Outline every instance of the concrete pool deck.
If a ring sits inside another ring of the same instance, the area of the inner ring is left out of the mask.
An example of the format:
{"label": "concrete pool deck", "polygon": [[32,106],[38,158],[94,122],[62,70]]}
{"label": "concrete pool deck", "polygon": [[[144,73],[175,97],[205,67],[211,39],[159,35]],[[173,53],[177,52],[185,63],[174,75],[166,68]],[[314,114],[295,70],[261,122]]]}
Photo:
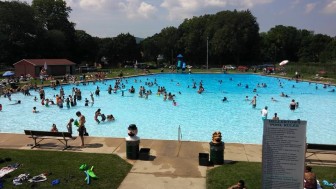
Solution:
{"label": "concrete pool deck", "polygon": [[[134,186],[139,189],[166,188],[171,189],[181,188],[206,189],[206,172],[215,166],[199,166],[199,161],[198,159],[199,153],[209,153],[209,142],[199,142],[164,140],[141,139],[140,148],[150,148],[150,161],[136,160],[130,160],[126,159],[126,143],[124,138],[85,137],[85,148],[79,148],[80,142],[79,138],[73,141],[69,141],[70,148],[65,151],[83,153],[93,153],[116,154],[133,165],[132,169],[120,185],[119,189],[125,189],[134,188]],[[225,163],[229,163],[233,161],[262,162],[262,146],[253,144],[225,143],[224,157]],[[0,133],[0,148],[11,149],[31,150],[29,145],[33,143],[33,140],[24,134],[18,134]],[[336,153],[306,153],[307,158],[306,162],[313,165],[328,166],[336,166]],[[64,145],[56,140],[46,140],[42,142],[40,147],[32,149],[33,150],[45,150],[62,151]]]}

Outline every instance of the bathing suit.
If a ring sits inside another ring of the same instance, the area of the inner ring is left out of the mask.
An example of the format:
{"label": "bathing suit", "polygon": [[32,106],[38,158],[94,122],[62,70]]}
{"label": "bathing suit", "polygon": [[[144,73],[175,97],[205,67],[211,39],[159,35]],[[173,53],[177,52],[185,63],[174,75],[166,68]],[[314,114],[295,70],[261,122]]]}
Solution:
{"label": "bathing suit", "polygon": [[290,104],[290,110],[295,110],[296,106],[295,104]]}
{"label": "bathing suit", "polygon": [[85,132],[86,134],[86,130],[85,126],[82,126],[78,128],[79,136],[84,136]]}

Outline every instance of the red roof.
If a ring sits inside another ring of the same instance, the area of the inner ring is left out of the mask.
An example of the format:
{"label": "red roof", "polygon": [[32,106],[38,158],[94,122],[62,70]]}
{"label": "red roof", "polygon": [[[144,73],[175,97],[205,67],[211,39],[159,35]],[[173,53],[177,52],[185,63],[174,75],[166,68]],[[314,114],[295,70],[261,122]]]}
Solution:
{"label": "red roof", "polygon": [[27,62],[35,66],[44,66],[44,64],[51,65],[51,66],[54,65],[76,65],[75,63],[66,59],[23,59],[13,64],[14,65],[19,63],[23,61]]}

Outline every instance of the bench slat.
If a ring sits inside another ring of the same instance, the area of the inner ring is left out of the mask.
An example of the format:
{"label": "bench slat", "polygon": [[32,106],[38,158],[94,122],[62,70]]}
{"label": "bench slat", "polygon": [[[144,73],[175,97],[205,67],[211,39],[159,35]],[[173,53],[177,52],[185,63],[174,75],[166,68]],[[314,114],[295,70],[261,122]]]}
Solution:
{"label": "bench slat", "polygon": [[307,145],[307,149],[321,150],[325,150],[336,151],[336,145],[320,144],[314,144],[308,143]]}

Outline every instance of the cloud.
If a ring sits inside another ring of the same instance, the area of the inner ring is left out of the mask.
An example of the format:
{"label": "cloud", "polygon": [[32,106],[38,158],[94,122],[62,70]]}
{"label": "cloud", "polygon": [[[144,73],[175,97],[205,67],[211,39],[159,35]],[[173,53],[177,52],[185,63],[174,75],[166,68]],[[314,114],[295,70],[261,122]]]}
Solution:
{"label": "cloud", "polygon": [[139,15],[140,15],[145,18],[149,18],[152,15],[157,11],[157,8],[152,5],[149,4],[145,2],[143,2],[140,4],[140,8],[139,6],[138,11]]}
{"label": "cloud", "polygon": [[[106,3],[106,0],[80,0],[79,3],[80,7],[84,9],[93,9],[95,10],[103,8],[105,3]],[[70,0],[66,1],[71,3],[70,4],[74,5],[74,2]]]}
{"label": "cloud", "polygon": [[168,11],[168,19],[172,20],[177,19],[182,19],[190,17],[202,10],[203,11],[207,12],[207,10],[218,9],[222,9],[228,6],[233,6],[237,9],[246,9],[251,8],[260,4],[266,4],[271,2],[274,0],[163,0],[163,1],[160,6]]}
{"label": "cloud", "polygon": [[331,14],[335,14],[336,12],[336,0],[329,0],[329,1],[326,6],[325,6],[323,10],[325,12],[323,13]]}
{"label": "cloud", "polygon": [[154,6],[150,4],[145,2],[141,2],[138,0],[128,0],[125,2],[119,2],[119,6],[123,12],[125,12],[127,17],[131,19],[140,18],[149,18],[153,15],[154,15],[157,10],[158,9]]}
{"label": "cloud", "polygon": [[307,5],[306,3],[305,9],[305,13],[309,14],[311,12],[315,9],[316,5],[316,3],[308,3]]}
{"label": "cloud", "polygon": [[301,0],[295,0],[290,3],[290,8],[292,9],[296,7],[300,4]]}

